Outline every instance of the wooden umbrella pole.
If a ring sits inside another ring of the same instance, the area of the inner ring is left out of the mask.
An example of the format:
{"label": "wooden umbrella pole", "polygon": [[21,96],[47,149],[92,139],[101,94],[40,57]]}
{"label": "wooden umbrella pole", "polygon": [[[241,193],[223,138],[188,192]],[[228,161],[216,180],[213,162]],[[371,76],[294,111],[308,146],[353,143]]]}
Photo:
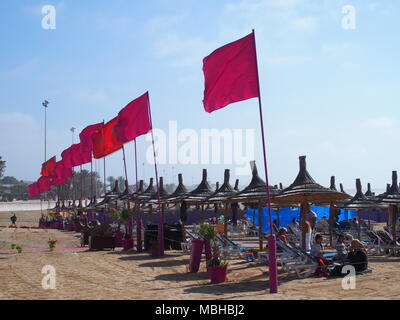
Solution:
{"label": "wooden umbrella pole", "polygon": [[306,203],[302,203],[300,207],[300,217],[301,233],[301,237],[302,249],[305,250],[306,250],[306,233],[308,230],[307,231],[306,219],[306,215],[308,211],[308,203],[304,202]]}
{"label": "wooden umbrella pole", "polygon": [[204,223],[205,218],[204,215],[204,204],[201,204],[200,220],[201,223]]}
{"label": "wooden umbrella pole", "polygon": [[361,231],[362,215],[362,210],[360,209],[357,210],[358,226],[358,238],[361,242]]}
{"label": "wooden umbrella pole", "polygon": [[227,238],[228,235],[228,202],[225,202],[224,205],[224,233]]}
{"label": "wooden umbrella pole", "polygon": [[259,249],[262,250],[263,248],[262,232],[263,228],[262,205],[262,201],[261,198],[258,202],[258,212],[259,230]]}

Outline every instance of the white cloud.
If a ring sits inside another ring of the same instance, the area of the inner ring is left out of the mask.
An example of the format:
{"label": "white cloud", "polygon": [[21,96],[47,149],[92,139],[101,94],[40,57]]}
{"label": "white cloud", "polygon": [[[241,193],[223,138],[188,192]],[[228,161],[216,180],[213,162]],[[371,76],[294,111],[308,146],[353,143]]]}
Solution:
{"label": "white cloud", "polygon": [[75,90],[72,92],[72,97],[77,101],[81,102],[98,103],[104,102],[107,100],[107,96],[102,92],[88,89],[84,88],[80,88]]}
{"label": "white cloud", "polygon": [[383,117],[371,118],[366,120],[366,125],[372,127],[376,128],[387,129],[396,127],[397,123],[397,119],[395,117],[381,116]]}
{"label": "white cloud", "polygon": [[289,65],[296,64],[300,64],[307,63],[312,61],[312,58],[307,56],[283,56],[279,57],[272,57],[267,59],[266,62],[269,64],[275,64],[279,65],[284,64],[291,64]]}

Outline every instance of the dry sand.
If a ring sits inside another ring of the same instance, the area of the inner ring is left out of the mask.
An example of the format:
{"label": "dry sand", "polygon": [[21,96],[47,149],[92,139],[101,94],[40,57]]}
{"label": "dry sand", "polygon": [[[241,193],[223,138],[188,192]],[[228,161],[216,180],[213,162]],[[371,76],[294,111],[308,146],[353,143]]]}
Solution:
{"label": "dry sand", "polygon": [[[191,274],[187,272],[189,256],[176,251],[168,252],[166,256],[158,259],[152,258],[147,253],[139,254],[132,252],[111,251],[95,252],[80,252],[72,251],[44,252],[0,253],[0,299],[153,299],[171,299],[175,300],[188,299],[324,299],[400,299],[399,271],[400,258],[370,257],[370,267],[374,272],[356,277],[356,290],[342,290],[341,279],[310,278],[301,280],[292,275],[279,272],[279,294],[273,295],[268,294],[268,268],[264,265],[236,260],[230,261],[228,278],[228,282],[221,284],[211,284],[203,262],[199,273]],[[12,242],[25,248],[46,248],[48,237],[56,238],[58,242],[57,247],[71,248],[79,246],[78,233],[50,230],[0,228],[0,250],[9,249]],[[41,286],[43,275],[41,271],[44,265],[53,265],[56,270],[56,290],[44,290]]]}

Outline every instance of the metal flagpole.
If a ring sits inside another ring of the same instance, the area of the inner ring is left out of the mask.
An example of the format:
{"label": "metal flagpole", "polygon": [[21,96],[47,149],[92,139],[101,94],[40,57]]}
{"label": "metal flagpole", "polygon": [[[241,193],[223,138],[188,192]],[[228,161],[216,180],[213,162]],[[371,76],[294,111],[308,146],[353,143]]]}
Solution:
{"label": "metal flagpole", "polygon": [[[261,130],[263,149],[264,166],[266,183],[267,206],[269,216],[270,234],[268,240],[269,262],[269,279],[270,293],[277,293],[278,291],[277,263],[276,258],[276,239],[273,230],[270,193],[269,187],[267,165],[266,151],[264,130],[263,119],[260,84],[259,80],[258,67],[257,52],[255,49],[255,59],[257,72],[258,88],[259,113],[260,117]],[[255,30],[253,29],[254,48],[256,49]]]}
{"label": "metal flagpole", "polygon": [[[129,187],[127,169],[126,163],[125,150],[124,145],[122,145],[123,157],[124,166],[125,176],[125,187],[127,191],[128,189],[127,207],[127,208],[130,213],[130,209],[129,192]],[[132,238],[133,226],[132,216],[129,217],[129,218],[128,231],[128,233]]]}
{"label": "metal flagpole", "polygon": [[148,96],[149,120],[150,120],[151,133],[152,139],[153,153],[155,169],[156,180],[157,192],[158,208],[158,212],[160,215],[160,219],[158,227],[159,253],[162,257],[164,254],[164,232],[163,219],[164,221],[163,213],[161,209],[160,196],[157,165],[155,147],[152,121],[149,94]]}
{"label": "metal flagpole", "polygon": [[[137,253],[142,252],[142,223],[140,211],[140,207],[136,205],[135,206],[136,211],[137,210],[136,215],[137,213],[136,220],[137,218],[136,227],[136,233],[137,243],[136,247],[137,249]],[[135,169],[136,189],[136,193],[139,189],[138,182],[138,173],[137,154],[137,142],[135,137],[134,141],[135,151]]]}

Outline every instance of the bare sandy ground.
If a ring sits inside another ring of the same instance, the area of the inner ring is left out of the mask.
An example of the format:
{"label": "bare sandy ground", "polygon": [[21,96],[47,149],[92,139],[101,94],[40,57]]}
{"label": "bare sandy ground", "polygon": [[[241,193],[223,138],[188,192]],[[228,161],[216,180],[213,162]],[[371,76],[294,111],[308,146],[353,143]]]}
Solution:
{"label": "bare sandy ground", "polygon": [[[38,223],[41,216],[41,211],[39,210],[37,211],[16,211],[15,213],[17,217],[17,225],[22,226],[38,226]],[[10,212],[0,212],[0,226],[9,226],[11,223],[10,218],[13,214]],[[44,214],[47,211],[43,211]]]}
{"label": "bare sandy ground", "polygon": [[[168,252],[165,257],[156,259],[150,257],[148,253],[139,254],[119,251],[89,252],[59,251],[61,252],[44,252],[0,253],[0,299],[127,299],[139,300],[144,299],[158,300],[163,299],[173,300],[190,299],[200,300],[205,299],[373,299],[400,299],[399,270],[400,258],[372,257],[369,263],[374,272],[356,277],[356,290],[343,290],[341,284],[342,279],[311,278],[300,280],[294,276],[279,272],[279,294],[273,295],[268,294],[268,268],[264,265],[236,260],[230,261],[228,278],[228,282],[221,284],[211,284],[203,262],[199,273],[191,274],[187,272],[189,256],[178,252]],[[20,229],[0,228],[0,250],[9,249],[12,243],[28,248],[46,248],[49,236],[58,239],[58,247],[71,248],[79,246],[78,234],[70,232],[50,230]],[[41,284],[44,276],[41,272],[44,265],[53,265],[56,271],[56,290],[44,290]]]}

